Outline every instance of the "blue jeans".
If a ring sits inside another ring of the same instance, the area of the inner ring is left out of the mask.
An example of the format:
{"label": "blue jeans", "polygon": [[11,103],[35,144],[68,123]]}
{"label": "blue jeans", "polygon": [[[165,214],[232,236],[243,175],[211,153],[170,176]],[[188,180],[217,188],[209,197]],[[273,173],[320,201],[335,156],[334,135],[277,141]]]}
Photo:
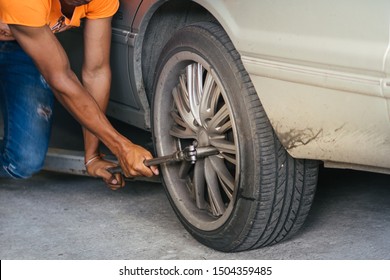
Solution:
{"label": "blue jeans", "polygon": [[50,88],[37,69],[32,60],[21,48],[16,41],[0,41],[0,109],[2,113],[4,124],[4,138],[0,145],[0,177],[23,178],[27,178],[31,176],[42,168],[48,147],[51,129],[53,102],[53,95]]}

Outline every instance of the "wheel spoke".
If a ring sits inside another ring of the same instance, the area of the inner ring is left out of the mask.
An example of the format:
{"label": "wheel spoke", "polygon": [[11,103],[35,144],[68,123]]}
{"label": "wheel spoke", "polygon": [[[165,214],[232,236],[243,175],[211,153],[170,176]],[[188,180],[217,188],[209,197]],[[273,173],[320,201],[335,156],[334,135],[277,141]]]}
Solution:
{"label": "wheel spoke", "polygon": [[170,135],[178,138],[185,139],[193,139],[197,136],[196,135],[192,130],[188,129],[182,129],[179,127],[175,126],[173,127],[172,127],[170,131]]}
{"label": "wheel spoke", "polygon": [[194,131],[198,130],[194,123],[194,118],[189,109],[187,106],[185,92],[185,88],[184,90],[180,90],[179,91],[177,87],[173,89],[172,93],[176,107],[180,116],[187,126]]}
{"label": "wheel spoke", "polygon": [[200,118],[204,127],[206,127],[208,122],[213,116],[217,107],[217,102],[219,98],[220,94],[220,90],[215,81],[211,73],[208,72],[206,75],[205,81],[204,83],[202,96],[200,104]]}
{"label": "wheel spoke", "polygon": [[212,118],[208,124],[208,128],[210,132],[210,133],[217,134],[221,134],[222,128],[230,119],[228,108],[226,104],[224,104]]}
{"label": "wheel spoke", "polygon": [[203,83],[203,68],[201,64],[197,63],[194,63],[187,66],[187,86],[190,106],[192,115],[199,125],[201,124],[200,113],[200,102],[202,93]]}
{"label": "wheel spoke", "polygon": [[185,98],[184,99],[186,102],[186,110],[189,111],[190,111],[189,98],[189,96],[186,83],[186,79],[187,79],[185,74],[181,74],[179,78],[179,85],[182,91]]}
{"label": "wheel spoke", "polygon": [[200,104],[200,101],[202,97],[203,91],[203,73],[204,69],[202,65],[198,63],[197,65],[196,63],[197,68],[196,79],[197,84],[196,85],[196,90],[198,97],[198,104]]}
{"label": "wheel spoke", "polygon": [[235,165],[237,165],[237,161],[235,155],[225,153],[221,153],[223,154],[220,154],[224,159],[231,163]]}
{"label": "wheel spoke", "polygon": [[184,179],[187,177],[190,170],[192,166],[191,162],[187,161],[183,161],[180,166],[179,173],[179,178]]}
{"label": "wheel spoke", "polygon": [[175,123],[181,127],[186,128],[188,127],[185,121],[183,121],[183,120],[178,113],[179,112],[173,111],[171,111],[171,116]]}
{"label": "wheel spoke", "polygon": [[189,127],[186,124],[178,114],[176,111],[172,111],[171,114],[172,119],[173,119],[176,124],[171,127],[170,134],[172,136],[183,139],[195,139],[196,137],[196,133]]}
{"label": "wheel spoke", "polygon": [[218,133],[223,134],[224,134],[230,130],[231,128],[232,130],[232,124],[230,119],[226,121],[223,125],[219,127],[218,132]]}
{"label": "wheel spoke", "polygon": [[232,199],[235,183],[233,176],[230,173],[225,164],[223,159],[217,156],[211,156],[213,157],[209,157],[211,164],[216,172],[222,186],[225,192],[229,199],[229,200],[233,200]]}
{"label": "wheel spoke", "polygon": [[236,155],[236,148],[235,144],[227,140],[223,139],[215,138],[211,138],[210,141],[211,145],[212,145],[217,148],[220,152],[225,153]]}
{"label": "wheel spoke", "polygon": [[210,206],[212,211],[215,216],[222,216],[225,211],[225,207],[221,194],[219,186],[219,182],[217,174],[213,168],[209,158],[205,158],[205,180],[206,180],[209,197],[210,202],[209,200]]}
{"label": "wheel spoke", "polygon": [[200,159],[195,163],[194,172],[193,182],[194,188],[194,193],[196,204],[199,209],[205,209],[206,207],[205,194],[206,181],[205,183],[205,161],[204,159]]}

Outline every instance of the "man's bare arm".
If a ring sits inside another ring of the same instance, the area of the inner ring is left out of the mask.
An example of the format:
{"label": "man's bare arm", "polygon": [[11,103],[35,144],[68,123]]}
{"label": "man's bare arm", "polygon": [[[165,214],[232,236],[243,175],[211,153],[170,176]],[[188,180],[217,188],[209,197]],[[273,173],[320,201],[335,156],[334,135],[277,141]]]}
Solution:
{"label": "man's bare arm", "polygon": [[132,143],[120,134],[113,128],[95,100],[82,85],[70,67],[66,54],[61,45],[53,34],[48,26],[36,27],[29,27],[17,25],[10,25],[11,32],[24,50],[33,59],[41,73],[51,87],[57,98],[73,115],[80,123],[103,142],[117,157],[123,169],[126,176],[152,176],[153,172],[143,164],[143,159],[147,159],[152,158],[151,154],[144,149]]}
{"label": "man's bare arm", "polygon": [[[86,20],[84,31],[84,61],[82,71],[82,82],[84,86],[94,98],[103,112],[105,112],[108,104],[110,87],[111,83],[110,54],[111,30],[111,18]],[[86,130],[84,130],[85,150],[85,154],[87,159],[98,152],[99,140],[93,134]]]}
{"label": "man's bare arm", "polygon": [[[82,85],[86,88],[96,101],[102,111],[105,112],[107,107],[109,98],[111,81],[110,56],[111,34],[111,18],[106,18],[102,19],[95,19],[91,20],[87,19],[84,28],[84,61],[82,71]],[[112,176],[106,169],[113,164],[95,155],[100,155],[99,146],[99,139],[87,129],[83,128],[85,155],[86,163],[91,159],[97,159],[87,166],[87,170],[90,175],[102,177],[105,182],[114,189],[119,187],[123,187],[125,183],[122,177],[118,174],[115,175],[117,180],[117,184],[109,184],[114,181]]]}

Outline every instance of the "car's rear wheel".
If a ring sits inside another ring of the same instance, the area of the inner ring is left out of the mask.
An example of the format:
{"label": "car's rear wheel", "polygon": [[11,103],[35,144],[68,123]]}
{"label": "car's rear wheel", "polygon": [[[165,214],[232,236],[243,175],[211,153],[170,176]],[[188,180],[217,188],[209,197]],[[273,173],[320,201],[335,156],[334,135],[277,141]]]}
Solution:
{"label": "car's rear wheel", "polygon": [[301,227],[308,213],[314,196],[317,179],[318,167],[316,161],[296,160],[289,156],[276,137],[256,93],[249,77],[242,64],[238,53],[221,27],[212,23],[198,23],[179,30],[166,45],[159,60],[155,82],[153,102],[153,134],[157,155],[167,155],[193,144],[199,147],[216,147],[219,154],[198,158],[195,165],[187,162],[161,165],[161,170],[164,184],[170,201],[178,217],[188,231],[198,240],[208,246],[221,251],[239,251],[257,248],[278,242],[289,237]]}

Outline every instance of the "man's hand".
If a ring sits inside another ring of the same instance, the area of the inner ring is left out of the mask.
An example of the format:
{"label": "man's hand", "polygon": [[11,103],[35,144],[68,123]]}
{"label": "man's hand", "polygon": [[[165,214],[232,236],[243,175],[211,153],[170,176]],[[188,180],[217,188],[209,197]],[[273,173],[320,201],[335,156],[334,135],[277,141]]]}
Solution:
{"label": "man's hand", "polygon": [[115,167],[117,165],[109,161],[104,160],[100,155],[98,155],[94,158],[90,159],[90,163],[88,163],[86,167],[88,174],[94,177],[98,177],[102,178],[109,188],[113,190],[117,190],[125,186],[125,181],[122,175],[118,173],[119,174],[111,174],[107,169],[111,167]]}
{"label": "man's hand", "polygon": [[15,39],[12,34],[8,25],[0,21],[0,41],[4,41],[15,40]]}
{"label": "man's hand", "polygon": [[142,176],[151,177],[159,174],[157,166],[153,166],[149,167],[145,166],[144,160],[148,159],[152,159],[153,157],[149,151],[140,146],[134,144],[129,141],[128,140],[123,147],[122,145],[122,152],[116,155],[123,172],[126,177],[133,177]]}

